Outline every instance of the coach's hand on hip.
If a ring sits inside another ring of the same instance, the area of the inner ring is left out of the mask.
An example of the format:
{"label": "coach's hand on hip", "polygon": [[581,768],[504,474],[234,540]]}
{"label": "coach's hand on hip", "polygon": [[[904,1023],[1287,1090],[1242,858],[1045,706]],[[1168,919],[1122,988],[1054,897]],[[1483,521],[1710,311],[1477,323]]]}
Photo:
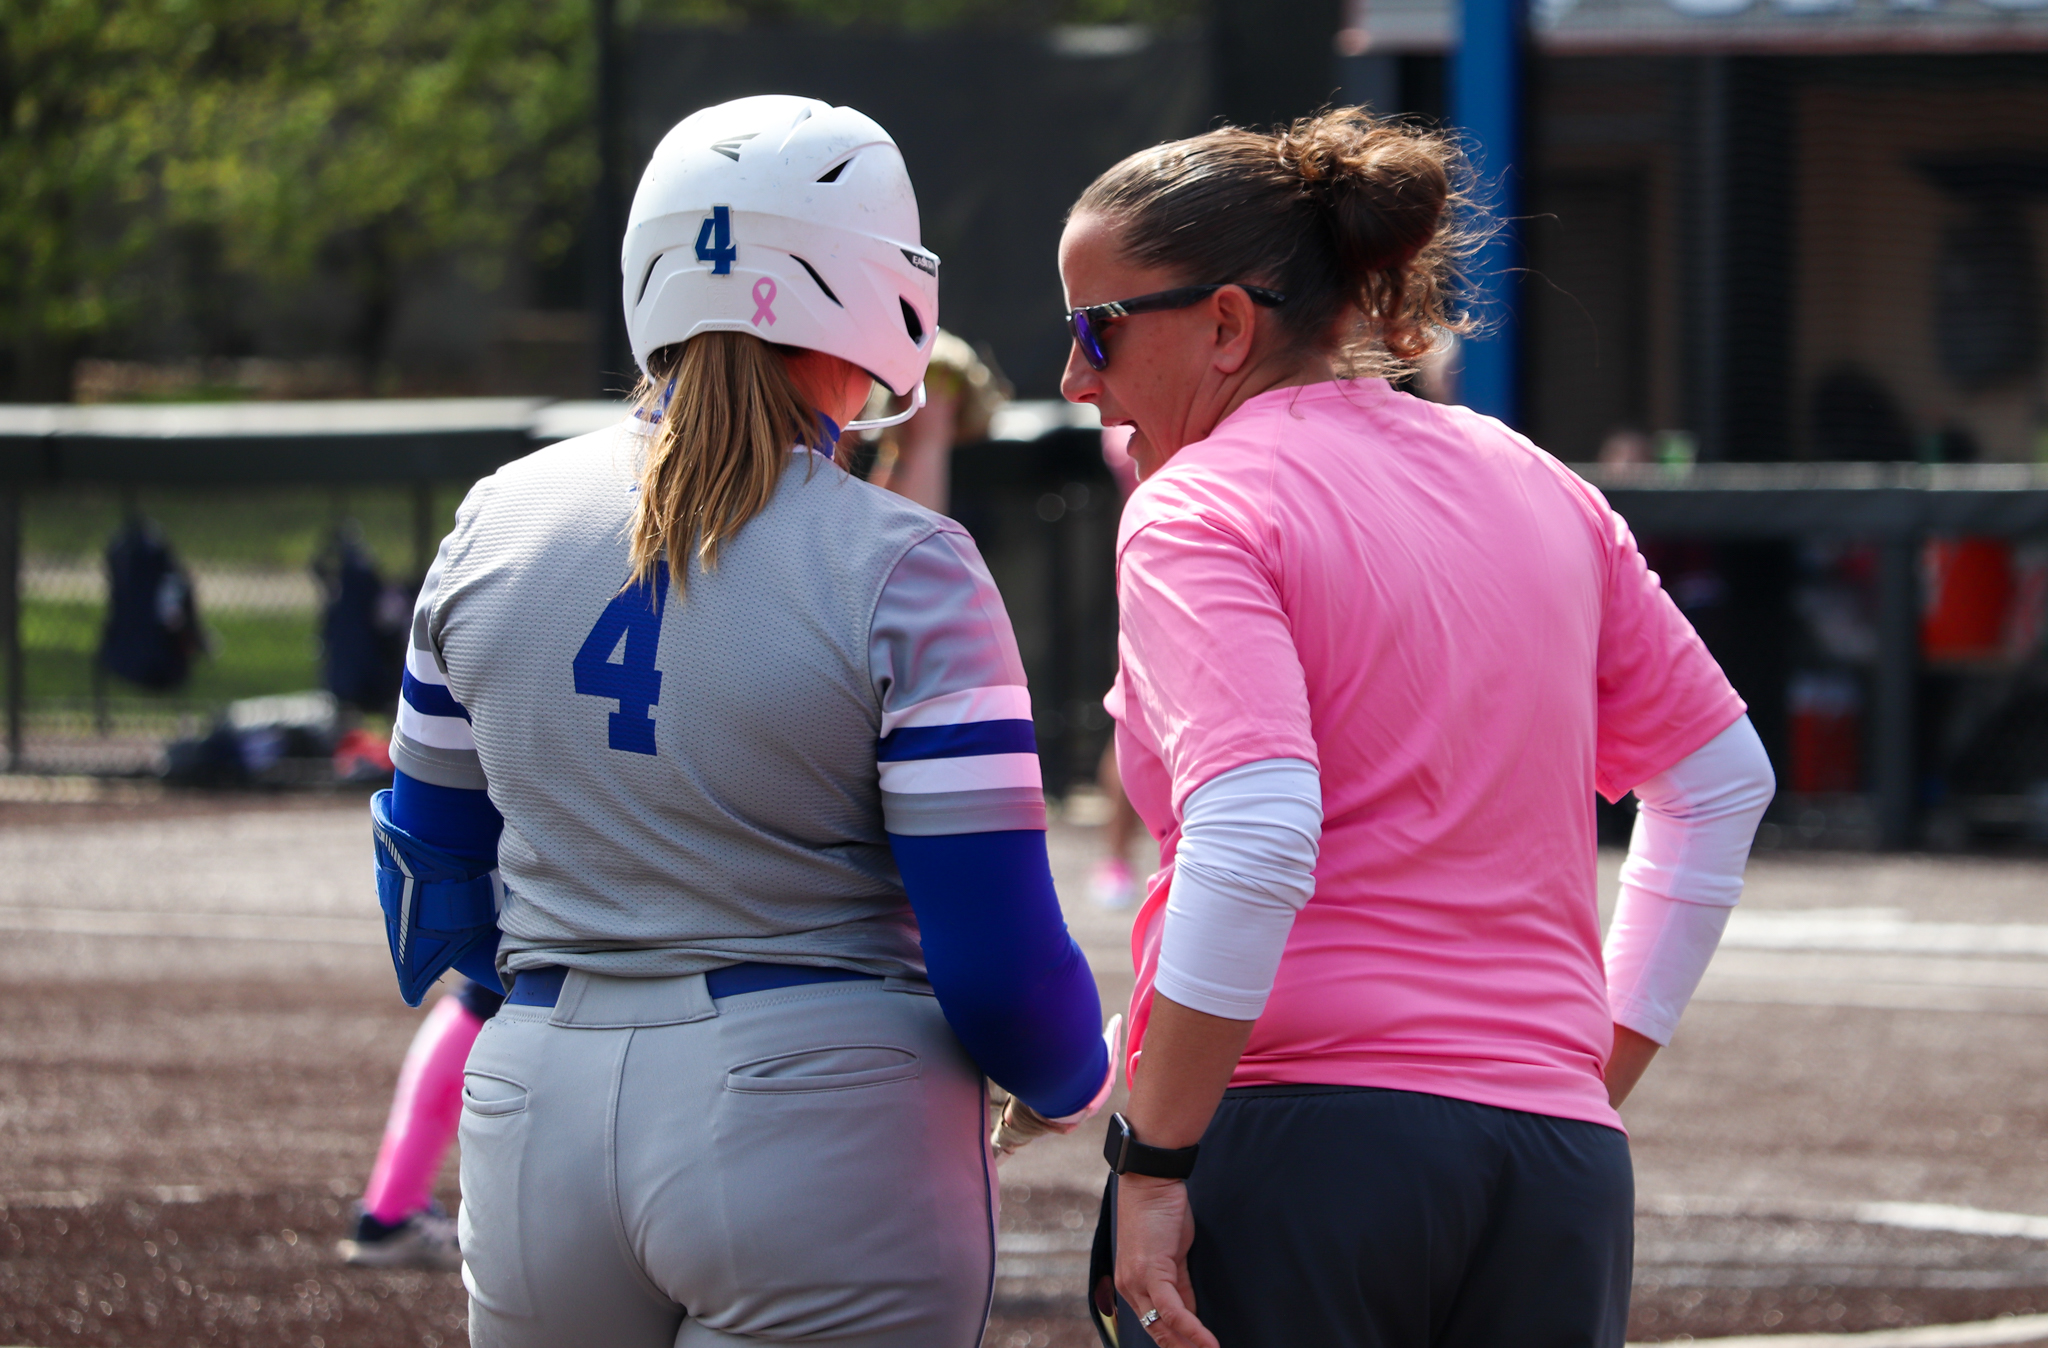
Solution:
{"label": "coach's hand on hip", "polygon": [[1119,1179],[1115,1276],[1120,1293],[1142,1318],[1155,1309],[1159,1316],[1145,1327],[1155,1342],[1170,1348],[1220,1348],[1216,1339],[1198,1320],[1186,1260],[1195,1230],[1186,1185],[1181,1181],[1126,1174]]}
{"label": "coach's hand on hip", "polygon": [[[1128,1119],[1137,1141],[1173,1150],[1198,1144],[1220,1100],[1248,1040],[1254,1022],[1223,1019],[1188,1007],[1155,993],[1139,1062],[1133,1066]],[[1185,1183],[1126,1173],[1118,1181],[1115,1277],[1118,1291],[1143,1319],[1156,1309],[1158,1316],[1145,1326],[1155,1342],[1170,1348],[1221,1348],[1217,1340],[1199,1321],[1186,1259],[1196,1229]]]}
{"label": "coach's hand on hip", "polygon": [[1613,1028],[1613,1047],[1604,1072],[1611,1105],[1618,1109],[1629,1096],[1661,1048],[1658,1042],[1617,1023]]}

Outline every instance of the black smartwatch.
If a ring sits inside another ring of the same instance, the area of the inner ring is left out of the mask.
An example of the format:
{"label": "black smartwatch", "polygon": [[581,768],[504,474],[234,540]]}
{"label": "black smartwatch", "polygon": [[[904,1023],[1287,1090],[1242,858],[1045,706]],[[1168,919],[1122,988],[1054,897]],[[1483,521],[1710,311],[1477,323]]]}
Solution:
{"label": "black smartwatch", "polygon": [[1194,1169],[1199,1146],[1170,1149],[1151,1146],[1138,1141],[1129,1123],[1121,1113],[1113,1113],[1110,1119],[1103,1154],[1112,1171],[1119,1175],[1130,1174],[1167,1179],[1186,1179]]}

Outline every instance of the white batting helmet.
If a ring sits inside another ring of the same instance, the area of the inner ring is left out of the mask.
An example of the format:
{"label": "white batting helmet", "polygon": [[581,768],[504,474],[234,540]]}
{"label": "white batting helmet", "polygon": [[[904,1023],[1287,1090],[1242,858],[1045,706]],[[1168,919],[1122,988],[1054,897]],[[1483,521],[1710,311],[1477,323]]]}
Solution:
{"label": "white batting helmet", "polygon": [[917,204],[901,153],[884,128],[862,113],[809,98],[771,95],[743,98],[695,112],[672,129],[658,145],[636,191],[622,250],[624,312],[634,355],[643,372],[651,352],[710,330],[752,333],[774,343],[830,353],[858,365],[899,395],[909,394],[925,372],[937,329],[938,258],[921,247]]}

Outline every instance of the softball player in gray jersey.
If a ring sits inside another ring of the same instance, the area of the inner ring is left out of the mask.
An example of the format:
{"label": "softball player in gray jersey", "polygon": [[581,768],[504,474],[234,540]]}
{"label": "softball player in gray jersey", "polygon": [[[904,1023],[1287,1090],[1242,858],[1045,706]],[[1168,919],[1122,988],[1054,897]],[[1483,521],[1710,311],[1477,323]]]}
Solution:
{"label": "softball player in gray jersey", "polygon": [[[463,1085],[461,1243],[478,1347],[772,1342],[923,1346],[979,1342],[992,1283],[995,1201],[982,1074],[1016,1094],[1026,1128],[1071,1126],[1101,1103],[1112,1071],[1091,975],[1065,930],[1050,882],[1028,693],[1006,612],[970,538],[954,523],[849,476],[827,456],[875,378],[903,396],[918,390],[936,325],[937,260],[922,249],[908,175],[888,134],[857,111],[768,96],[695,113],[663,140],[639,188],[623,253],[626,317],[646,380],[634,419],[512,463],[472,489],[420,593],[394,751],[398,783],[376,806],[381,887],[408,996],[453,959],[475,970],[490,954],[510,994],[471,1052]],[[495,924],[461,917],[478,894]]]}

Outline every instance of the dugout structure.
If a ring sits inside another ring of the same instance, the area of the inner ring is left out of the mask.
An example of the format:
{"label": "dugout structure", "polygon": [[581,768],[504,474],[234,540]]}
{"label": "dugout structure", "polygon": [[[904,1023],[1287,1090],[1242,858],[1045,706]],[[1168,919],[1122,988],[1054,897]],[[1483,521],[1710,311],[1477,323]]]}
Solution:
{"label": "dugout structure", "polygon": [[[623,415],[622,405],[517,398],[154,406],[0,407],[0,667],[6,678],[5,754],[12,772],[63,766],[36,758],[27,731],[39,707],[24,666],[24,577],[32,571],[24,544],[37,510],[64,490],[207,493],[372,490],[385,492],[387,551],[422,573],[462,487],[538,446],[595,429]],[[1580,466],[1644,539],[1768,545],[1847,541],[1873,549],[1876,650],[1867,667],[1861,788],[1880,846],[1916,845],[1942,750],[1928,723],[1922,634],[1922,568],[1927,540],[1960,537],[2048,541],[2048,468],[2024,464],[1724,464]],[[1110,727],[1100,702],[1115,669],[1114,539],[1120,504],[1088,409],[1025,401],[1003,409],[988,441],[955,450],[953,512],[976,537],[1010,608],[1033,687],[1034,713],[1049,792],[1089,779]],[[1746,618],[1736,634],[1755,657],[1746,659],[1709,633],[1763,729],[1785,783],[1786,660],[1772,658],[1779,635]],[[1949,674],[1978,680],[1978,720],[2040,693],[2041,646],[2005,666]],[[1964,803],[1985,817],[2019,809],[2011,800]],[[2048,753],[2018,771],[2048,777]]]}
{"label": "dugout structure", "polygon": [[[1865,721],[1865,788],[1875,819],[1875,840],[1886,849],[1917,845],[1930,794],[1927,771],[1936,752],[1924,733],[1921,576],[1925,545],[1933,538],[1982,537],[2022,540],[2048,538],[2048,468],[2024,464],[1929,465],[1889,463],[1720,463],[1687,465],[1579,466],[1578,471],[1602,489],[1640,539],[1757,542],[1856,541],[1875,548],[1875,650],[1869,664],[1869,713]],[[1721,654],[1772,748],[1785,800],[1784,685],[1790,658],[1772,659],[1783,635],[1752,632],[1746,645],[1764,650],[1752,673]],[[2025,672],[2042,658],[2038,647],[2010,667],[1979,670],[1993,701],[2011,703],[2029,692]],[[2048,776],[2048,759],[2033,769]],[[1978,807],[1996,815],[1998,805]]]}
{"label": "dugout structure", "polygon": [[[344,523],[367,518],[372,548],[394,577],[422,574],[462,484],[552,437],[564,413],[539,398],[451,400],[0,407],[0,658],[7,675],[6,760],[11,770],[136,771],[145,747],[196,729],[227,700],[317,687],[320,663],[316,637],[320,594],[308,564]],[[180,694],[147,694],[101,679],[94,658],[108,591],[100,556],[113,530],[130,518],[153,518],[199,582],[201,622],[216,652]]]}

